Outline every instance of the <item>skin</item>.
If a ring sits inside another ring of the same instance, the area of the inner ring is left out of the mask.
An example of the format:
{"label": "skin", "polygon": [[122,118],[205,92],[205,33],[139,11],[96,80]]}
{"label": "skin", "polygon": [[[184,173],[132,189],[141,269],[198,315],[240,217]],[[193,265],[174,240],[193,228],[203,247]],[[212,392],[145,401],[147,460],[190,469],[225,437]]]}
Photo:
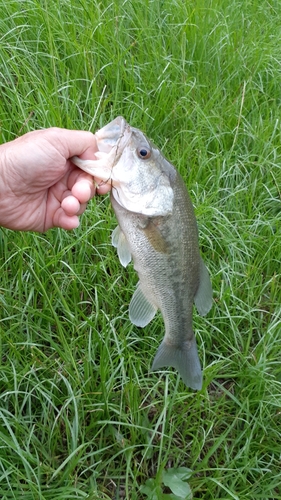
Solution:
{"label": "skin", "polygon": [[52,128],[43,130],[33,131],[0,146],[0,226],[15,230],[44,232],[53,227],[60,227],[69,231],[79,226],[79,216],[83,213],[89,200],[96,194],[104,194],[110,190],[110,186],[82,171],[72,163],[71,158],[76,155],[84,159],[94,159],[97,148],[95,135],[90,132]]}

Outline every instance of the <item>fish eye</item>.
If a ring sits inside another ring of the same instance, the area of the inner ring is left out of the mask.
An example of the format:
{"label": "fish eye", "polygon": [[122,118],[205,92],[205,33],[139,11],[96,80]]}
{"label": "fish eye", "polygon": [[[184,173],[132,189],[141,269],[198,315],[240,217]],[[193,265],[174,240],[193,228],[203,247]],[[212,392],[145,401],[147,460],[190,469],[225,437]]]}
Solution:
{"label": "fish eye", "polygon": [[141,147],[137,149],[137,153],[140,159],[146,159],[150,158],[151,154],[151,150],[149,148],[145,147]]}

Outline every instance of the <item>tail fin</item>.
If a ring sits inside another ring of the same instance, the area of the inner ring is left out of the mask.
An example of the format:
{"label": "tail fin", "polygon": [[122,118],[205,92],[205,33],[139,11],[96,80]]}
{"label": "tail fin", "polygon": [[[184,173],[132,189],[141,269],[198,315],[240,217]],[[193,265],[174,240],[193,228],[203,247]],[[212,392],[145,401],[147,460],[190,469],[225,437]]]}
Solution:
{"label": "tail fin", "polygon": [[198,355],[195,337],[191,341],[185,342],[180,346],[167,343],[164,339],[159,347],[153,362],[152,369],[153,371],[165,366],[172,366],[178,370],[185,384],[193,389],[200,390],[202,387],[202,375],[200,363]]}

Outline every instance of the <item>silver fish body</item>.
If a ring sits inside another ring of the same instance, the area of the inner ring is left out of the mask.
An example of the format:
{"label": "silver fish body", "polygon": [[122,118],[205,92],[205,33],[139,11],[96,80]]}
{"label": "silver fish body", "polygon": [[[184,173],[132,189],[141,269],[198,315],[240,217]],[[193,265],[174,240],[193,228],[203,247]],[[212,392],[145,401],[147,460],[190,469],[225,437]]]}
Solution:
{"label": "silver fish body", "polygon": [[[122,265],[126,266],[132,258],[139,277],[139,281],[129,307],[129,317],[136,326],[144,327],[152,320],[157,310],[161,311],[165,326],[165,336],[157,352],[152,367],[152,371],[168,365],[177,369],[186,385],[194,389],[202,389],[202,374],[192,322],[194,301],[200,315],[206,315],[212,304],[212,288],[208,272],[199,252],[197,224],[192,203],[182,178],[174,167],[146,137],[140,130],[130,127],[121,116],[100,131],[101,149],[105,150],[106,138],[114,128],[117,139],[114,143],[115,157],[111,166],[113,183],[111,202],[119,224],[112,234],[112,243],[116,247]],[[104,153],[113,155],[112,145]],[[118,123],[120,127],[118,137]]]}

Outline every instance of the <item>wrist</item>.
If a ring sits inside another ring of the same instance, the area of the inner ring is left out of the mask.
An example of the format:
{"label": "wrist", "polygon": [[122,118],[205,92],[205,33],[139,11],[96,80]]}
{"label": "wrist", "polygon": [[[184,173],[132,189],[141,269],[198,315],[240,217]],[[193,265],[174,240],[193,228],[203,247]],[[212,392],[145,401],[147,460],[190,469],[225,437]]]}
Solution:
{"label": "wrist", "polygon": [[10,150],[9,143],[0,145],[0,226],[10,228],[9,222],[13,217],[13,206],[11,202],[10,194],[9,175],[12,175],[12,162],[10,156]]}

